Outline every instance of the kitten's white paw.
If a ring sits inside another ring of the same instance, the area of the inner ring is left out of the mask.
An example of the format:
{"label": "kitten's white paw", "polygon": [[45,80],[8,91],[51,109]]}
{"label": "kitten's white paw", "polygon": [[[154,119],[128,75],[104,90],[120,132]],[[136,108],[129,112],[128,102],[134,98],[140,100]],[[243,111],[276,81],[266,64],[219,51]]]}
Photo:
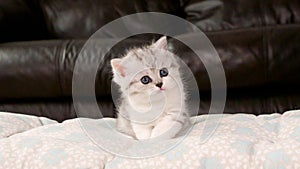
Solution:
{"label": "kitten's white paw", "polygon": [[151,138],[150,137],[150,135],[142,133],[136,133],[136,136],[138,140],[143,140]]}
{"label": "kitten's white paw", "polygon": [[153,132],[151,134],[150,138],[152,139],[154,138],[166,140],[167,139],[171,139],[176,136],[175,135],[175,134],[171,132],[162,132],[158,130],[153,130]]}
{"label": "kitten's white paw", "polygon": [[137,139],[140,140],[149,139],[151,135],[152,128],[148,126],[142,125],[132,125],[133,130]]}
{"label": "kitten's white paw", "polygon": [[182,123],[181,123],[177,121],[173,121],[172,118],[165,118],[156,125],[152,131],[151,136],[151,138],[169,139],[171,139],[175,137],[179,132],[182,128],[183,127]]}

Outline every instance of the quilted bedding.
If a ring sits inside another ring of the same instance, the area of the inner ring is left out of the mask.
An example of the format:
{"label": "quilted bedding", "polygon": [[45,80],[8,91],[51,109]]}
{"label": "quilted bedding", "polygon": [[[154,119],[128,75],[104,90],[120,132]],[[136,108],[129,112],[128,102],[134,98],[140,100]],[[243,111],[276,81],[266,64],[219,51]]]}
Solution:
{"label": "quilted bedding", "polygon": [[[60,123],[46,118],[8,113],[0,113],[0,168],[92,168],[143,168],[186,168],[209,169],[239,169],[243,168],[258,169],[283,169],[300,168],[300,111],[289,111],[282,115],[278,114],[264,115],[257,116],[244,114],[226,115],[206,115],[194,117],[195,125],[186,137],[177,145],[172,149],[166,152],[153,157],[148,158],[136,159],[121,157],[103,150],[92,140],[82,128],[80,119],[73,119]],[[101,124],[107,122],[114,124],[114,119],[110,119],[105,118],[99,120],[85,119],[86,122]],[[206,134],[208,136],[206,140],[199,138]],[[163,142],[167,144],[173,140],[167,140]]]}

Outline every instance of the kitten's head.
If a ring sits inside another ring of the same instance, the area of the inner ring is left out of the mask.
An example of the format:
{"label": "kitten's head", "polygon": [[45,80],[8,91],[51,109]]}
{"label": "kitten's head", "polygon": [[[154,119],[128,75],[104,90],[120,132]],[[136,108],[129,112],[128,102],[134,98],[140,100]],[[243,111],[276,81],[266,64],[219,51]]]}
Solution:
{"label": "kitten's head", "polygon": [[128,51],[128,53],[122,58],[112,59],[111,63],[113,70],[114,75],[112,80],[117,83],[121,87],[121,91],[126,93],[130,95],[139,94],[144,94],[148,95],[172,90],[180,85],[182,86],[179,71],[179,66],[175,58],[174,54],[167,50],[167,40],[165,36],[154,43],[152,45],[141,48],[136,48]]}

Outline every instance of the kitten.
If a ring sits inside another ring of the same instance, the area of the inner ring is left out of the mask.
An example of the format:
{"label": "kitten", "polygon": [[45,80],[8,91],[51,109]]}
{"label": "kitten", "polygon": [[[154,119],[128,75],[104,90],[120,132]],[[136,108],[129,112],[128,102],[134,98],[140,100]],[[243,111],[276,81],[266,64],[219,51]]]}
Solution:
{"label": "kitten", "polygon": [[165,139],[173,138],[184,128],[190,123],[185,101],[185,92],[181,76],[180,78],[179,65],[175,58],[174,54],[167,50],[167,40],[165,36],[151,45],[145,47],[132,49],[122,58],[111,59],[111,65],[113,69],[113,81],[120,86],[121,94],[121,102],[118,108],[117,129],[121,132],[140,140],[158,137]]}

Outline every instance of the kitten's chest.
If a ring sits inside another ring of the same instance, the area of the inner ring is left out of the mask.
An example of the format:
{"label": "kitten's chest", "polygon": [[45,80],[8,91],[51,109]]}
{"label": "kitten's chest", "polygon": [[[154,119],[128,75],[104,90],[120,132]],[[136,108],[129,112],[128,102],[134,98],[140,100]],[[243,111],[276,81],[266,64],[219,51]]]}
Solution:
{"label": "kitten's chest", "polygon": [[180,92],[174,91],[170,91],[172,92],[163,92],[153,95],[149,95],[151,96],[146,95],[138,97],[133,97],[129,99],[129,106],[130,106],[137,111],[144,113],[147,112],[152,113],[160,111],[166,111],[169,109],[181,106],[184,100],[183,97]]}
{"label": "kitten's chest", "polygon": [[156,98],[141,98],[138,100],[133,101],[135,102],[129,101],[126,105],[126,111],[127,111],[131,121],[135,121],[139,123],[147,123],[147,124],[151,123],[155,123],[155,121],[156,121],[165,114],[165,111],[167,103],[162,99]]}
{"label": "kitten's chest", "polygon": [[175,93],[176,96],[172,95],[168,95],[165,93],[161,94],[163,95],[156,95],[152,97],[144,98],[135,98],[135,100],[128,101],[126,106],[126,110],[128,113],[129,117],[132,122],[135,122],[147,124],[154,125],[162,118],[167,114],[175,112],[179,113],[181,110],[182,103],[181,102],[181,98]]}

